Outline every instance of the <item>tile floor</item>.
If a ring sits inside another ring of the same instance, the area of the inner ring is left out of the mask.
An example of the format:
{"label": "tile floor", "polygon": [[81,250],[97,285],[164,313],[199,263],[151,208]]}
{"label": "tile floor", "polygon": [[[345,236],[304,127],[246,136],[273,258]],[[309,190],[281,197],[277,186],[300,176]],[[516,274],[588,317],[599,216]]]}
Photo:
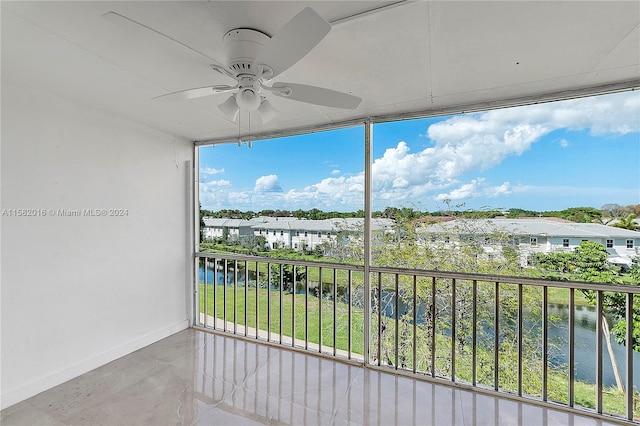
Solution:
{"label": "tile floor", "polygon": [[0,425],[247,425],[253,424],[394,425],[600,425],[607,424],[595,419],[417,380],[229,337],[188,329],[160,341],[2,411]]}

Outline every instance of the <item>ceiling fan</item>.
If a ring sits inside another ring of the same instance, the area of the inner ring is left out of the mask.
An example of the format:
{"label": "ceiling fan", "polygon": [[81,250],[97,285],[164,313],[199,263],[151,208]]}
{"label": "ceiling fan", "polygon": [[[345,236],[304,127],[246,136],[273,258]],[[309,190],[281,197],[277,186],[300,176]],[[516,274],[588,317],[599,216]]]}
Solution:
{"label": "ceiling fan", "polygon": [[[162,95],[152,99],[163,100],[184,101],[206,96],[224,93],[232,93],[230,97],[218,106],[222,113],[230,120],[236,122],[240,111],[252,113],[257,112],[258,119],[264,124],[277,116],[278,112],[267,99],[268,94],[306,103],[344,109],[356,109],[363,99],[353,95],[329,89],[304,84],[284,82],[271,82],[271,80],[295,64],[310,52],[331,30],[331,24],[310,8],[305,8],[288,22],[272,37],[258,30],[246,28],[232,29],[225,34],[222,41],[226,56],[224,66],[217,63],[211,65],[212,69],[235,80],[235,85],[218,85],[194,88]],[[208,56],[154,29],[115,12],[109,12],[102,16],[108,19],[126,25],[134,24],[147,30],[152,31],[200,54]]]}

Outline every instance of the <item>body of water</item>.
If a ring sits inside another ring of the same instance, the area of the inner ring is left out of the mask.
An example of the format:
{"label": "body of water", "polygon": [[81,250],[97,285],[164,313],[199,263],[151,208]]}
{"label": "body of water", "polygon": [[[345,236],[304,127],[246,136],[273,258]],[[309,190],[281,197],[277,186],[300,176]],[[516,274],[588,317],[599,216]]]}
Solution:
{"label": "body of water", "polygon": [[[596,312],[595,307],[587,306],[576,306],[574,310],[575,320],[575,339],[576,379],[595,384],[596,374],[596,353],[595,349],[597,336],[596,331]],[[563,343],[551,355],[553,363],[568,363],[568,335],[569,325],[568,321],[569,309],[567,305],[549,304],[549,315],[557,316],[560,320],[549,327],[549,337]],[[604,335],[602,344],[603,362],[603,382],[605,386],[615,386],[615,378]],[[626,346],[620,344],[611,336],[612,347],[623,382],[626,376]],[[640,384],[640,352],[633,352],[634,372],[634,382],[636,389]]]}

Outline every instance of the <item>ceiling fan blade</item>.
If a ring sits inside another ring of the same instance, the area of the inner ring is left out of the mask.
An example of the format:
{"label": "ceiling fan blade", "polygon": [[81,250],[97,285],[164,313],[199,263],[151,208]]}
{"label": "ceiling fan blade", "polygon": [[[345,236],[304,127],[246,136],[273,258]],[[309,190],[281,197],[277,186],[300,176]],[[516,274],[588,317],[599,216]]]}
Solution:
{"label": "ceiling fan blade", "polygon": [[189,89],[166,94],[152,98],[152,100],[173,101],[184,101],[207,96],[222,93],[230,92],[238,88],[233,86],[219,85],[217,86],[211,86]]}
{"label": "ceiling fan blade", "polygon": [[333,90],[308,85],[292,83],[286,83],[281,82],[272,84],[271,89],[291,89],[289,95],[287,90],[272,90],[273,94],[285,98],[312,104],[344,109],[356,109],[360,104],[362,99],[356,96]]}
{"label": "ceiling fan blade", "polygon": [[151,27],[120,14],[116,12],[111,11],[101,15],[107,20],[129,30],[139,31],[140,30],[145,30],[172,42],[204,57],[213,63],[216,67],[212,68],[218,71],[217,67],[224,69],[224,66],[220,64],[217,60],[198,50]]}
{"label": "ceiling fan blade", "polygon": [[312,8],[305,8],[287,23],[265,44],[253,63],[253,69],[260,65],[267,65],[273,70],[273,74],[268,78],[273,78],[295,64],[314,48],[331,30],[331,24],[319,15]]}

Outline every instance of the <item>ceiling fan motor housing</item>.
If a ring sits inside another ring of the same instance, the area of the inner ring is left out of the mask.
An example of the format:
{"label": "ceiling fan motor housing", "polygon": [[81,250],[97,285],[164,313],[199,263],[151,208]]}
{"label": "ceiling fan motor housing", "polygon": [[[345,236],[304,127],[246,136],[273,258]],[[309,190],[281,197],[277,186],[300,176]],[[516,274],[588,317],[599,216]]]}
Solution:
{"label": "ceiling fan motor housing", "polygon": [[256,74],[257,70],[252,69],[253,64],[258,54],[264,45],[271,37],[259,31],[252,29],[239,28],[228,31],[223,38],[223,45],[227,58],[226,64],[229,70],[237,77],[243,74]]}

